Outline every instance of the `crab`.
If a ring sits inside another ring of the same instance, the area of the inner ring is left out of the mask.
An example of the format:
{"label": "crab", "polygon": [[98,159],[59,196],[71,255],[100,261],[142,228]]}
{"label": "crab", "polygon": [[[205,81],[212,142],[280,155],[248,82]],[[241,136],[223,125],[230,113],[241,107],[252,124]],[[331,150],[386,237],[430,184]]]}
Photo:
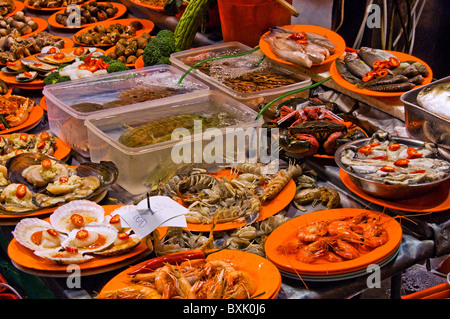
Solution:
{"label": "crab", "polygon": [[329,108],[324,105],[306,103],[294,109],[284,103],[277,112],[279,116],[271,122],[280,128],[279,145],[284,150],[304,157],[316,154],[322,149],[327,155],[333,155],[338,147],[352,140],[366,137],[365,133],[359,128],[354,128],[350,129],[344,124],[342,119],[335,115]]}

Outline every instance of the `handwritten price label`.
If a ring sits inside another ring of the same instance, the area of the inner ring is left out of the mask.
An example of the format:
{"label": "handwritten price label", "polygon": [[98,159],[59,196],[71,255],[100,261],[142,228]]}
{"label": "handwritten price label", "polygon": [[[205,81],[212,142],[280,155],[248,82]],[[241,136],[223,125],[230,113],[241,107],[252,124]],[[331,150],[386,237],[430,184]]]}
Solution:
{"label": "handwritten price label", "polygon": [[135,233],[139,238],[143,238],[159,227],[169,226],[176,227],[187,227],[185,213],[189,210],[166,196],[154,196],[149,199],[151,211],[148,207],[148,202],[146,198],[135,206],[130,206],[130,208],[120,214],[121,218]]}

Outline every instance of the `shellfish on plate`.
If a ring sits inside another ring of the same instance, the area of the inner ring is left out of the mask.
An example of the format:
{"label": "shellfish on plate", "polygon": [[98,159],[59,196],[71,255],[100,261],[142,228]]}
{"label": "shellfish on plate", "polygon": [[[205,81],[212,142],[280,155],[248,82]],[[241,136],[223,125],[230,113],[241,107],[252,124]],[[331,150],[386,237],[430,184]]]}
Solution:
{"label": "shellfish on plate", "polygon": [[95,257],[88,255],[84,255],[80,253],[75,250],[71,251],[67,250],[61,251],[35,251],[34,254],[40,257],[54,262],[60,264],[67,264],[65,265],[73,264],[77,264],[85,262],[90,260]]}
{"label": "shellfish on plate", "polygon": [[102,206],[94,202],[87,200],[76,200],[58,207],[50,216],[50,224],[57,230],[64,233],[70,233],[74,229],[79,229],[93,222],[98,223],[102,223],[104,220],[104,210]]}
{"label": "shellfish on plate", "polygon": [[65,240],[67,236],[59,232],[49,223],[38,218],[27,218],[21,220],[16,226],[13,232],[15,239],[24,246],[32,250],[49,251],[57,250],[61,248],[61,243]]}
{"label": "shellfish on plate", "polygon": [[[76,167],[72,167],[60,160],[44,154],[36,153],[24,153],[16,156],[8,160],[5,166],[7,170],[8,180],[12,183],[3,190],[0,196],[0,213],[22,212],[26,212],[42,208],[52,207],[80,199],[91,199],[103,193],[116,181],[118,174],[118,169],[112,162],[88,163],[83,163]],[[40,180],[33,174],[41,174],[42,180]],[[41,168],[28,169],[28,168],[36,165]],[[27,196],[20,198],[22,190]],[[67,171],[67,176],[62,173]],[[18,189],[20,185],[20,192]]]}
{"label": "shellfish on plate", "polygon": [[67,250],[76,249],[78,252],[83,254],[88,253],[92,253],[104,250],[113,244],[117,237],[117,229],[114,227],[104,223],[91,223],[80,229],[75,229],[71,231],[68,235],[67,239],[62,242],[62,246]]}

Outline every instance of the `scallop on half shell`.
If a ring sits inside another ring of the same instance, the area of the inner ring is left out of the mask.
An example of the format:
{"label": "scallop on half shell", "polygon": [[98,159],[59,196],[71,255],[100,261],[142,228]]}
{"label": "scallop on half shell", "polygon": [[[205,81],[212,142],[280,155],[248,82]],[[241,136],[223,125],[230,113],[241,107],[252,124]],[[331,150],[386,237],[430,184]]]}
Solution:
{"label": "scallop on half shell", "polygon": [[127,232],[131,230],[131,229],[126,223],[125,224],[121,218],[120,214],[126,212],[131,209],[135,207],[135,205],[125,205],[118,208],[113,211],[108,215],[105,216],[105,222],[113,226],[117,229],[119,233],[122,232]]}
{"label": "scallop on half shell", "polygon": [[78,252],[60,251],[35,251],[34,254],[40,257],[54,262],[58,264],[62,264],[66,265],[73,264],[78,264],[86,262],[94,258],[93,256],[85,255]]}
{"label": "scallop on half shell", "polygon": [[66,240],[62,242],[62,246],[66,248],[77,249],[79,253],[84,254],[88,253],[92,253],[104,250],[111,246],[117,238],[117,230],[112,226],[105,224],[95,223],[91,223],[80,229],[75,229],[70,232]]}
{"label": "scallop on half shell", "polygon": [[117,234],[116,239],[111,247],[105,250],[100,251],[95,253],[96,255],[109,256],[113,256],[123,254],[128,252],[135,247],[140,244],[141,241],[137,235],[133,234],[130,235],[128,232],[121,232]]}
{"label": "scallop on half shell", "polygon": [[62,248],[61,244],[67,237],[53,228],[51,224],[38,218],[24,218],[15,227],[13,234],[15,239],[22,245],[32,250],[47,251],[53,251]]}
{"label": "scallop on half shell", "polygon": [[50,216],[50,224],[57,230],[64,233],[69,233],[73,230],[82,228],[91,223],[102,223],[104,220],[104,208],[100,205],[94,202],[87,200],[74,200],[57,208]]}

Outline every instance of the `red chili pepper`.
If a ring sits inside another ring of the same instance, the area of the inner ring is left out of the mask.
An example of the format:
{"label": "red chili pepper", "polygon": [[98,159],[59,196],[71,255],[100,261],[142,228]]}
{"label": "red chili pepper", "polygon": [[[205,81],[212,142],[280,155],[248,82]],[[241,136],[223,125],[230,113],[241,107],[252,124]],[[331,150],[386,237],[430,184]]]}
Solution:
{"label": "red chili pepper", "polygon": [[372,157],[371,159],[378,160],[387,160],[388,159],[387,156],[374,156],[376,157]]}
{"label": "red chili pepper", "polygon": [[411,162],[407,159],[399,159],[393,163],[395,164],[393,165],[400,167],[404,167],[409,166],[407,165]]}
{"label": "red chili pepper", "polygon": [[379,69],[382,65],[382,62],[384,61],[380,60],[376,60],[374,61],[372,66],[374,70],[375,70]]}
{"label": "red chili pepper", "polygon": [[209,252],[206,252],[202,250],[192,251],[191,252],[179,253],[158,257],[151,259],[144,265],[138,269],[131,272],[129,275],[133,275],[143,273],[147,273],[152,272],[168,263],[173,265],[178,264],[184,261],[188,260],[201,259],[205,259],[211,254],[219,251],[225,248],[223,248]]}
{"label": "red chili pepper", "polygon": [[42,167],[47,168],[48,168],[52,167],[52,163],[50,159],[46,159],[41,162]]}
{"label": "red chili pepper", "polygon": [[84,64],[80,64],[78,67],[78,69],[83,70],[87,70],[88,66],[87,65],[83,63]]}
{"label": "red chili pepper", "polygon": [[72,253],[78,253],[78,249],[76,248],[71,247],[67,246],[66,245],[65,249],[67,252]]}
{"label": "red chili pepper", "polygon": [[98,70],[97,66],[93,65],[92,66],[88,66],[87,70],[89,70],[91,72],[96,72]]}
{"label": "red chili pepper", "polygon": [[373,149],[371,146],[363,146],[365,147],[360,147],[362,148],[358,149],[358,152],[363,154],[367,155],[372,153]]}
{"label": "red chili pepper", "polygon": [[401,145],[396,143],[394,144],[389,145],[388,149],[391,151],[398,151],[396,150],[400,149]]}
{"label": "red chili pepper", "polygon": [[5,125],[1,122],[0,123],[0,130],[6,130],[6,129]]}
{"label": "red chili pepper", "polygon": [[67,183],[69,179],[68,178],[67,176],[61,176],[59,179],[60,182],[63,183]]}
{"label": "red chili pepper", "polygon": [[18,185],[18,186],[16,190],[16,195],[18,198],[22,198],[26,195],[27,191],[27,189],[26,185],[22,184]]}
{"label": "red chili pepper", "polygon": [[382,144],[380,142],[377,142],[369,144],[370,147],[374,147],[379,146]]}
{"label": "red chili pepper", "polygon": [[385,68],[380,68],[382,69],[378,69],[376,72],[377,75],[381,77],[384,77],[388,75],[389,73],[389,71]]}
{"label": "red chili pepper", "polygon": [[34,77],[33,76],[30,72],[26,71],[22,74],[25,74],[23,75],[30,78]]}
{"label": "red chili pepper", "polygon": [[418,152],[415,148],[411,147],[410,146],[407,150],[407,154],[408,154],[407,158],[409,159],[413,159],[422,157],[424,155],[420,153],[418,153]]}
{"label": "red chili pepper", "polygon": [[45,141],[41,141],[37,143],[36,146],[37,149],[44,149],[46,145]]}
{"label": "red chili pepper", "polygon": [[21,135],[20,133],[19,139],[22,141],[27,141],[28,139],[28,134],[24,133],[22,133]]}
{"label": "red chili pepper", "polygon": [[76,234],[76,238],[81,239],[87,238],[89,234],[87,230],[86,229],[83,229],[79,230]]}
{"label": "red chili pepper", "polygon": [[409,173],[412,174],[419,174],[424,173],[427,171],[425,170],[417,170]]}
{"label": "red chili pepper", "polygon": [[380,168],[381,171],[386,172],[391,172],[395,171],[395,167],[389,166],[382,166],[384,167]]}
{"label": "red chili pepper", "polygon": [[84,62],[87,66],[90,62],[91,61],[92,53],[91,53],[85,57]]}
{"label": "red chili pepper", "polygon": [[374,78],[374,77],[376,73],[374,72],[368,72],[365,74],[364,75],[362,79],[365,82],[367,82]]}
{"label": "red chili pepper", "polygon": [[40,139],[44,141],[49,139],[50,136],[48,132],[42,132],[41,134],[40,132],[40,136],[39,134]]}
{"label": "red chili pepper", "polygon": [[47,229],[47,233],[48,233],[53,236],[58,236],[58,232],[54,229]]}
{"label": "red chili pepper", "polygon": [[400,60],[394,57],[390,57],[389,60],[389,65],[392,67],[398,67],[400,64]]}

